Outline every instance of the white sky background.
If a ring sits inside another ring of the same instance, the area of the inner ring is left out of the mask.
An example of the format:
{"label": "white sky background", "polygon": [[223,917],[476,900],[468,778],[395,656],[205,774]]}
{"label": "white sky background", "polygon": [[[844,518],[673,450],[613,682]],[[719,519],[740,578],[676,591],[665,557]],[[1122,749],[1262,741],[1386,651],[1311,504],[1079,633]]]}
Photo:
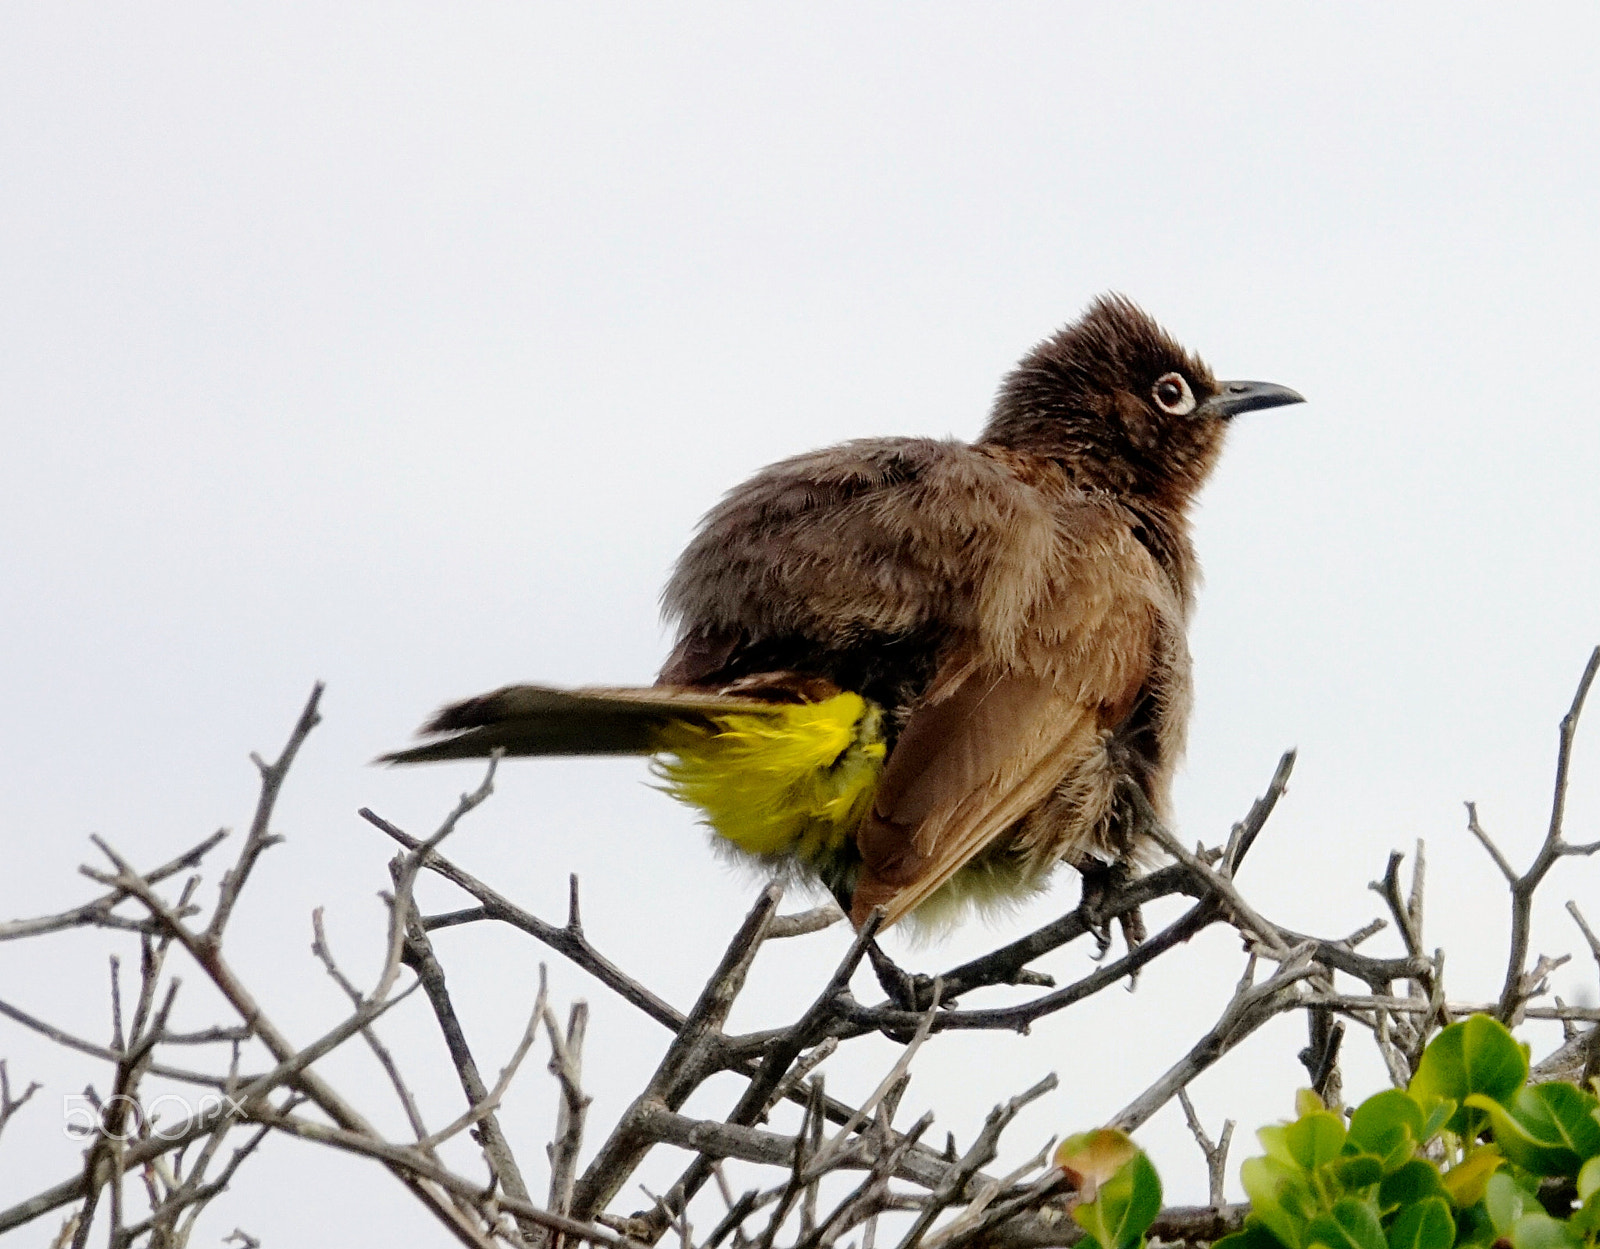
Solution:
{"label": "white sky background", "polygon": [[[0,28],[0,788],[0,917],[41,913],[89,898],[90,831],[152,865],[220,825],[245,826],[256,786],[247,751],[275,754],[315,678],[328,680],[324,721],[303,752],[233,935],[234,958],[292,1037],[310,1040],[344,1008],[307,949],[317,904],[352,972],[376,967],[389,845],[353,815],[361,804],[426,832],[480,773],[470,765],[392,772],[366,767],[441,702],[509,681],[646,682],[666,651],[655,600],[673,557],[718,494],[767,461],[854,435],[976,433],[1002,371],[1102,290],[1132,294],[1222,374],[1292,384],[1309,404],[1241,418],[1196,521],[1208,582],[1192,637],[1199,695],[1177,807],[1185,837],[1222,838],[1291,744],[1302,751],[1291,792],[1248,862],[1241,884],[1275,919],[1331,937],[1379,912],[1365,883],[1420,835],[1431,849],[1430,944],[1448,946],[1453,996],[1490,998],[1502,977],[1503,887],[1464,829],[1465,798],[1522,864],[1546,819],[1557,721],[1600,629],[1598,377],[1600,18],[1590,6],[674,6],[10,5]],[[535,911],[559,919],[568,871],[580,872],[593,941],[672,1002],[686,1007],[755,890],[709,854],[691,821],[627,762],[515,762],[449,851]],[[1181,1053],[1218,1011],[1241,967],[1236,942],[1217,931],[1160,960],[1139,986],[1018,1037],[938,1038],[920,1063],[904,1118],[938,1102],[964,1143],[989,1106],[1056,1069],[1063,1086],[1013,1129],[1017,1151],[1110,1115]],[[197,1245],[241,1225],[270,1244],[447,1243],[378,1169],[273,1141],[206,1218]],[[0,1056],[48,1087],[0,1139],[0,1206],[67,1176],[79,1155],[56,1127],[62,1097],[107,1076],[2,1022]],[[483,1068],[497,1071],[520,1029],[540,950],[511,934],[453,930],[438,941]],[[105,937],[0,946],[0,997],[106,1041]],[[1207,1120],[1241,1119],[1235,1162],[1254,1148],[1249,1128],[1289,1112],[1303,1030],[1296,1020],[1264,1031],[1194,1089]],[[588,996],[597,1135],[658,1058],[666,1035],[549,956],[557,1001]],[[771,1024],[813,994],[848,940],[838,928],[771,955],[734,1024]],[[410,1005],[389,1026],[440,1125],[460,1109],[430,1022]],[[538,1055],[505,1118],[536,1192],[553,1097]],[[1600,863],[1558,867],[1535,948],[1583,951],[1558,903],[1574,896],[1600,921]],[[1172,1109],[1143,1132],[1176,1201],[1204,1199],[1199,1157]],[[1043,920],[1076,896],[1066,875],[1046,906],[903,957],[930,972]],[[1569,826],[1575,840],[1600,837],[1600,720],[1581,738]],[[398,1135],[400,1120],[355,1053],[327,1064]],[[829,1080],[844,1095],[869,1088],[893,1052],[866,1042]],[[1349,1092],[1375,1091],[1381,1077],[1355,1034]],[[1595,1000],[1586,956],[1556,977],[1567,999]],[[184,1025],[221,1017],[189,968]],[[1088,967],[1077,948],[1047,962],[1063,983]]]}

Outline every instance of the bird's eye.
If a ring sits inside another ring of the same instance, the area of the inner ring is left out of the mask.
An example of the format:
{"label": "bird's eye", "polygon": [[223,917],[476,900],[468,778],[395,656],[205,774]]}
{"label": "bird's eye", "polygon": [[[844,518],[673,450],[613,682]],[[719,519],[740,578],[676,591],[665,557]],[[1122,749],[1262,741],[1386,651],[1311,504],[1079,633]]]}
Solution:
{"label": "bird's eye", "polygon": [[1152,396],[1157,406],[1166,413],[1176,416],[1189,415],[1196,406],[1196,400],[1188,382],[1181,373],[1171,372],[1158,379],[1153,387]]}

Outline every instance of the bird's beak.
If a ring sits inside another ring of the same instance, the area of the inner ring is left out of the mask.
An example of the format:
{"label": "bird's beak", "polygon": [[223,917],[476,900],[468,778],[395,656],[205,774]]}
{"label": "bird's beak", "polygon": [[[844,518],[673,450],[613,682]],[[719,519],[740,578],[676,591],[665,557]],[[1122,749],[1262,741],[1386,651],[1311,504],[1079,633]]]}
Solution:
{"label": "bird's beak", "polygon": [[1218,383],[1218,393],[1200,405],[1195,414],[1228,419],[1245,412],[1305,402],[1304,397],[1292,389],[1271,383],[1255,381],[1225,381]]}

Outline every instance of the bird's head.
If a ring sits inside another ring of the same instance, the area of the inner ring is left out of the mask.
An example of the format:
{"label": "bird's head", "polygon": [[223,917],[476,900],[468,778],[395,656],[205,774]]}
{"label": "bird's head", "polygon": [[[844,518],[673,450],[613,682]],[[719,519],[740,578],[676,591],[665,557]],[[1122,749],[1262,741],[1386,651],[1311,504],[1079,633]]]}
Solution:
{"label": "bird's head", "polygon": [[1266,382],[1218,381],[1203,361],[1180,346],[1149,315],[1120,294],[1098,298],[1080,318],[1034,348],[1004,380],[981,442],[1018,449],[1060,461],[1079,484],[1128,496],[1142,496],[1181,507],[1205,479],[1215,463],[1229,419],[1243,412],[1304,401],[1295,391]]}

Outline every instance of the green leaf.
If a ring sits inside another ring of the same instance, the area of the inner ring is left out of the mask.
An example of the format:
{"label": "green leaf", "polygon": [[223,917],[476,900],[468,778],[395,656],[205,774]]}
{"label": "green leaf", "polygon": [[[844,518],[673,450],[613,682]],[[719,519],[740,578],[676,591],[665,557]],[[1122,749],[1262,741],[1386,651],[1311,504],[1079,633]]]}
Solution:
{"label": "green leaf", "polygon": [[1383,1159],[1385,1171],[1392,1171],[1409,1160],[1417,1142],[1422,1141],[1425,1120],[1422,1108],[1405,1090],[1389,1089],[1365,1100],[1354,1112],[1348,1128],[1348,1141],[1363,1151]]}
{"label": "green leaf", "polygon": [[1590,1158],[1580,1170],[1577,1177],[1577,1189],[1580,1199],[1586,1200],[1600,1188],[1600,1158]]}
{"label": "green leaf", "polygon": [[[1528,1074],[1528,1048],[1518,1043],[1501,1023],[1486,1015],[1474,1015],[1444,1029],[1426,1048],[1408,1090],[1423,1105],[1431,1098],[1444,1097],[1463,1103],[1469,1095],[1479,1094],[1505,1104],[1525,1082]],[[1452,1131],[1473,1136],[1482,1116],[1462,1105],[1446,1124]]]}
{"label": "green leaf", "polygon": [[1413,1159],[1382,1180],[1379,1192],[1380,1209],[1386,1212],[1399,1207],[1407,1207],[1434,1197],[1450,1200],[1450,1193],[1433,1162],[1422,1159]]}
{"label": "green leaf", "polygon": [[1257,1132],[1257,1136],[1267,1156],[1281,1162],[1286,1165],[1296,1167],[1300,1165],[1287,1144],[1287,1124],[1281,1123],[1262,1127]]}
{"label": "green leaf", "polygon": [[1472,1206],[1483,1200],[1489,1180],[1506,1161],[1495,1145],[1485,1145],[1473,1149],[1464,1160],[1443,1174],[1442,1180],[1454,1204],[1459,1208]]}
{"label": "green leaf", "polygon": [[1288,1249],[1303,1249],[1305,1224],[1316,1204],[1303,1172],[1293,1165],[1271,1156],[1257,1156],[1245,1160],[1240,1166],[1240,1179],[1252,1206],[1253,1215]]}
{"label": "green leaf", "polygon": [[1387,1238],[1389,1249],[1450,1249],[1454,1242],[1456,1229],[1447,1201],[1441,1196],[1430,1196],[1419,1202],[1405,1206],[1388,1231]]}
{"label": "green leaf", "polygon": [[1528,1214],[1541,1209],[1534,1193],[1521,1185],[1510,1174],[1500,1171],[1489,1177],[1483,1198],[1485,1209],[1498,1236],[1510,1236],[1518,1221]]}
{"label": "green leaf", "polygon": [[1421,1139],[1424,1122],[1423,1108],[1406,1090],[1389,1089],[1368,1098],[1353,1112],[1349,1127],[1349,1138],[1369,1152],[1381,1154],[1380,1142],[1396,1129],[1406,1131],[1414,1139]]}
{"label": "green leaf", "polygon": [[1484,1111],[1488,1116],[1501,1152],[1516,1165],[1544,1176],[1575,1175],[1586,1159],[1600,1153],[1600,1122],[1593,1117],[1600,1101],[1569,1083],[1552,1082],[1523,1088],[1505,1104],[1476,1093],[1466,1099],[1468,1105]]}
{"label": "green leaf", "polygon": [[1384,1170],[1383,1160],[1370,1154],[1344,1155],[1325,1165],[1323,1171],[1334,1178],[1342,1188],[1349,1190],[1365,1188],[1378,1183],[1383,1178]]}
{"label": "green leaf", "polygon": [[1493,1245],[1498,1236],[1482,1205],[1478,1204],[1465,1208],[1458,1209],[1455,1214],[1457,1233],[1457,1249],[1470,1245],[1486,1247]]}
{"label": "green leaf", "polygon": [[1572,1249],[1581,1244],[1580,1240],[1571,1234],[1567,1224],[1540,1210],[1525,1215],[1518,1220],[1510,1232],[1510,1238],[1513,1249]]}
{"label": "green leaf", "polygon": [[1288,1125],[1284,1132],[1284,1142],[1290,1157],[1297,1164],[1308,1171],[1339,1157],[1346,1138],[1346,1130],[1339,1116],[1322,1109],[1303,1116]]}
{"label": "green leaf", "polygon": [[1231,1234],[1214,1243],[1212,1249],[1286,1249],[1282,1242],[1263,1225],[1252,1217],[1248,1219],[1240,1231]]}
{"label": "green leaf", "polygon": [[1160,1211],[1162,1195],[1160,1180],[1153,1166],[1142,1151],[1137,1153],[1108,1180],[1101,1184],[1095,1201],[1079,1204],[1073,1211],[1073,1217],[1103,1249],[1133,1249],[1143,1243],[1144,1235]]}
{"label": "green leaf", "polygon": [[1127,1166],[1129,1194],[1127,1207],[1124,1217],[1124,1226],[1132,1231],[1132,1239],[1119,1242],[1118,1249],[1131,1244],[1143,1244],[1144,1235],[1159,1214],[1162,1207],[1163,1191],[1158,1172],[1142,1151]]}
{"label": "green leaf", "polygon": [[1388,1249],[1378,1216],[1370,1203],[1353,1197],[1348,1197],[1337,1201],[1328,1213],[1317,1216],[1308,1225],[1306,1235],[1308,1240],[1325,1244],[1331,1249]]}
{"label": "green leaf", "polygon": [[1425,1144],[1432,1140],[1442,1130],[1458,1108],[1458,1104],[1454,1099],[1434,1097],[1418,1099],[1424,1110],[1425,1119],[1422,1131],[1418,1139],[1419,1144]]}

